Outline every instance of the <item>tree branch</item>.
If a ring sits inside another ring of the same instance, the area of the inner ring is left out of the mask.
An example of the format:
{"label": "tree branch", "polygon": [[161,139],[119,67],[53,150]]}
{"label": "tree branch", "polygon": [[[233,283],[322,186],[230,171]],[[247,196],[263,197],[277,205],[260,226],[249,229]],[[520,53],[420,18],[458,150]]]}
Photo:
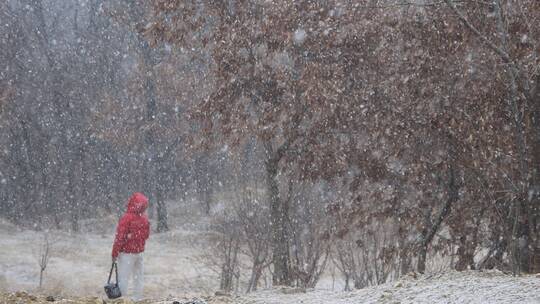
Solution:
{"label": "tree branch", "polygon": [[463,23],[466,27],[470,29],[480,40],[501,57],[505,63],[511,63],[511,59],[508,53],[499,47],[486,37],[472,24],[469,21],[466,17],[455,5],[453,0],[444,0],[447,4]]}
{"label": "tree branch", "polygon": [[427,246],[431,241],[436,234],[439,228],[443,221],[450,212],[451,207],[454,202],[458,200],[458,187],[459,187],[456,183],[455,176],[453,167],[450,170],[450,178],[448,187],[449,191],[449,196],[446,201],[444,206],[437,217],[433,225],[431,225],[430,229],[422,240],[422,246]]}

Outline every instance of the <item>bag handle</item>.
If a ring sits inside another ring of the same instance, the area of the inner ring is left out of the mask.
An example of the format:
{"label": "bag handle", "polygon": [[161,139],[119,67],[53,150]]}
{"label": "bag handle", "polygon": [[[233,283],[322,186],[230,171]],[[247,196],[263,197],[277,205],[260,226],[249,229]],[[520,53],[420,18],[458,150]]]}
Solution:
{"label": "bag handle", "polygon": [[113,268],[115,271],[116,283],[118,283],[118,273],[117,264],[116,262],[112,262],[112,264],[108,279],[107,283],[110,284],[110,281],[112,276]]}

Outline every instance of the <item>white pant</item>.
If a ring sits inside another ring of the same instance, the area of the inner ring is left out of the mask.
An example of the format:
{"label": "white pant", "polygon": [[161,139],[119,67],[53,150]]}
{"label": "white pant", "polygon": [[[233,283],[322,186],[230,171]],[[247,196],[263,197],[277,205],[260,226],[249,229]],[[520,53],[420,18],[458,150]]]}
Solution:
{"label": "white pant", "polygon": [[128,292],[128,282],[133,275],[134,291],[132,298],[136,301],[142,300],[144,280],[143,275],[143,253],[136,254],[124,253],[120,253],[117,260],[118,266],[118,283],[123,297],[127,298]]}

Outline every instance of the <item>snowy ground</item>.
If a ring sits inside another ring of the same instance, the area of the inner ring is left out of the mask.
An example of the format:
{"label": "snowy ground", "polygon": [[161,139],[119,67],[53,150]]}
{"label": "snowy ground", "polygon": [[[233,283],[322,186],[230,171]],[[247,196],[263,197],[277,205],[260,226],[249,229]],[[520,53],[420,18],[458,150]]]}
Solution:
{"label": "snowy ground", "polygon": [[289,294],[273,291],[261,292],[245,297],[237,302],[244,304],[264,304],[293,303],[315,304],[324,303],[340,304],[361,303],[449,303],[524,303],[536,304],[540,303],[540,278],[534,276],[512,277],[497,271],[481,272],[472,271],[459,273],[453,271],[443,274],[422,276],[418,278],[408,276],[392,284],[387,284],[346,293],[342,292],[331,292],[319,290],[303,293]]}
{"label": "snowy ground", "polygon": [[[532,276],[512,277],[497,271],[479,272],[459,272],[449,271],[417,277],[407,276],[397,282],[350,292],[340,292],[340,281],[335,284],[336,291],[332,291],[333,281],[327,275],[316,290],[302,291],[290,289],[263,290],[253,294],[230,297],[219,297],[211,296],[218,286],[217,275],[203,263],[204,248],[212,246],[205,231],[205,223],[200,214],[193,214],[188,210],[171,210],[171,214],[182,224],[172,224],[172,231],[164,234],[154,234],[148,244],[145,259],[145,295],[152,299],[146,303],[171,303],[175,299],[183,301],[193,297],[203,298],[207,303],[254,304],[285,304],[302,303],[306,304],[327,303],[337,304],[356,303],[540,303],[540,277]],[[110,253],[116,218],[112,216],[103,218],[100,222],[91,221],[84,226],[84,233],[72,235],[59,232],[50,233],[53,243],[52,257],[45,274],[44,289],[37,290],[39,280],[38,253],[43,234],[38,232],[21,230],[0,219],[0,304],[13,303],[46,302],[43,294],[72,300],[58,301],[65,303],[102,303],[103,289],[110,265]],[[20,293],[15,296],[14,292],[24,290],[33,295]]]}
{"label": "snowy ground", "polygon": [[[113,216],[83,225],[84,233],[78,234],[71,234],[55,231],[49,232],[52,243],[52,254],[44,276],[44,284],[42,292],[52,294],[95,296],[101,296],[111,263],[111,248],[117,219]],[[209,294],[216,290],[219,282],[216,274],[203,264],[202,254],[206,253],[202,249],[212,245],[206,241],[208,233],[199,227],[189,228],[194,224],[188,221],[189,214],[182,218],[183,227],[175,226],[170,233],[153,234],[147,244],[145,255],[145,294],[154,297],[172,294]],[[0,219],[0,290],[9,292],[24,290],[36,294],[39,281],[39,269],[38,262],[40,245],[43,239],[43,232],[23,231]]]}
{"label": "snowy ground", "polygon": [[[95,235],[55,236],[61,238],[53,244],[52,256],[44,276],[44,288],[48,291],[73,295],[81,294],[86,295],[97,295],[102,293],[102,287],[106,279],[110,265],[110,256],[111,238]],[[202,292],[213,289],[212,283],[217,281],[211,272],[199,272],[202,268],[197,259],[198,252],[186,243],[191,239],[198,236],[187,232],[181,233],[174,232],[164,235],[160,235],[151,239],[145,257],[145,267],[146,293],[153,295],[159,294],[164,290],[170,293]],[[26,231],[7,235],[0,232],[0,290],[28,290],[32,291],[37,287],[39,280],[38,251],[38,244],[41,240],[41,234]]]}
{"label": "snowy ground", "polygon": [[[262,291],[247,295],[232,297],[202,297],[203,303],[214,304],[317,304],[386,303],[390,304],[421,303],[439,304],[454,303],[488,303],[492,304],[505,303],[536,304],[540,303],[540,278],[532,275],[514,278],[497,271],[479,272],[472,271],[459,273],[451,271],[444,274],[434,275],[427,275],[419,277],[407,276],[397,282],[350,292],[335,292],[320,290],[312,290],[305,292],[289,289],[281,289]],[[13,294],[0,294],[0,303],[47,303],[44,297],[36,298],[25,293]],[[58,299],[57,303],[102,303],[101,298],[91,297],[84,298]],[[169,304],[176,300],[180,303],[189,303],[189,297],[174,297],[170,296],[162,300],[147,300],[143,303],[152,303]],[[115,303],[126,303],[123,301],[111,301]]]}

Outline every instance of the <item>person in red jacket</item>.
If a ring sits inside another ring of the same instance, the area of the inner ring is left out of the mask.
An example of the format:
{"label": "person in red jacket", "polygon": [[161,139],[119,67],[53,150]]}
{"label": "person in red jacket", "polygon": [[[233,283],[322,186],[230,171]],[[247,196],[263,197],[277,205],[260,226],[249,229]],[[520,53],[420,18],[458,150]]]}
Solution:
{"label": "person in red jacket", "polygon": [[134,284],[134,300],[141,300],[143,292],[143,255],[146,241],[149,237],[150,227],[146,211],[148,207],[148,198],[141,193],[136,192],[128,199],[127,210],[120,220],[117,229],[112,251],[112,259],[118,264],[118,285],[124,298],[128,293],[128,280],[133,277]]}

